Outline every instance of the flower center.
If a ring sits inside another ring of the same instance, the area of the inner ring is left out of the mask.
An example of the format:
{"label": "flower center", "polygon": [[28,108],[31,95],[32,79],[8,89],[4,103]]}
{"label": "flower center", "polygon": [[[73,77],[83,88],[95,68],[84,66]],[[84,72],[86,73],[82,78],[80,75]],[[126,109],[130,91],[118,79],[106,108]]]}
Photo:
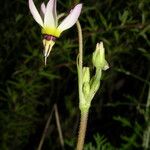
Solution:
{"label": "flower center", "polygon": [[50,41],[56,41],[57,37],[47,34],[43,34],[43,39],[44,39],[48,41],[52,40]]}

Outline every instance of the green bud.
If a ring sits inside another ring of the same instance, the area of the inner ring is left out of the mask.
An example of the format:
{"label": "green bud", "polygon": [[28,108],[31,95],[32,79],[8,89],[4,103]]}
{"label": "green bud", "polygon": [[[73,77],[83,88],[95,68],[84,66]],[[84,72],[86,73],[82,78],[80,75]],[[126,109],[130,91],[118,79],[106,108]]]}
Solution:
{"label": "green bud", "polygon": [[83,67],[83,71],[82,74],[83,78],[82,79],[83,83],[91,81],[90,80],[90,71],[89,67]]}
{"label": "green bud", "polygon": [[83,93],[85,97],[85,99],[88,95],[90,91],[90,86],[89,82],[85,82],[84,84],[83,82]]}
{"label": "green bud", "polygon": [[87,97],[90,91],[90,82],[89,84],[90,80],[90,71],[89,67],[83,67],[83,71],[82,75],[83,75],[82,81],[83,83],[82,88],[84,96]]}
{"label": "green bud", "polygon": [[101,43],[97,43],[96,48],[96,49],[93,53],[92,61],[94,66],[97,68],[101,68],[103,70],[107,70],[109,67],[107,61],[105,59],[105,50],[103,44],[103,42],[99,42]]}
{"label": "green bud", "polygon": [[95,94],[99,88],[100,86],[100,81],[95,79],[94,77],[93,80],[90,85],[91,85],[91,89],[92,93],[94,93]]}
{"label": "green bud", "polygon": [[88,96],[89,99],[87,100],[91,101],[95,95],[100,86],[100,80],[96,78],[98,77],[94,76],[93,76],[90,82],[90,93],[89,91],[90,94]]}

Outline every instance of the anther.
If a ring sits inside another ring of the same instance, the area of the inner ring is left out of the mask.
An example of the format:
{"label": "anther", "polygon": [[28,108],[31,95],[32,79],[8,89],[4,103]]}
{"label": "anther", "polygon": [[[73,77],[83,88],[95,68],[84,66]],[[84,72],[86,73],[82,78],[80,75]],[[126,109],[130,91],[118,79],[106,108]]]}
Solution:
{"label": "anther", "polygon": [[51,41],[56,41],[56,37],[51,35],[45,34],[43,35],[43,39],[44,39],[48,41],[53,40]]}

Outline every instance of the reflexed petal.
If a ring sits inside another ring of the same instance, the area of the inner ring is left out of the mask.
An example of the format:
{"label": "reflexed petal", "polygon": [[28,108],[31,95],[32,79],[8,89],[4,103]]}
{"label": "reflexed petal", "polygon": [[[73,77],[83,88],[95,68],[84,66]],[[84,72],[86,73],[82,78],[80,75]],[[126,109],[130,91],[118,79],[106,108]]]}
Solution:
{"label": "reflexed petal", "polygon": [[33,0],[29,0],[29,7],[30,11],[33,16],[33,17],[37,23],[43,27],[43,22],[41,17],[34,4]]}
{"label": "reflexed petal", "polygon": [[62,31],[63,31],[73,26],[76,22],[77,21],[79,16],[81,12],[82,6],[82,4],[79,4],[75,6],[73,10],[71,10],[70,14],[64,19],[58,27],[59,30]]}
{"label": "reflexed petal", "polygon": [[46,10],[44,18],[44,26],[47,27],[56,27],[56,18],[54,18],[55,16],[54,17],[55,13],[54,15],[54,9],[56,12],[55,8],[56,10],[55,3],[56,5],[56,0],[49,0],[49,1],[46,7]]}
{"label": "reflexed petal", "polygon": [[45,4],[43,2],[41,5],[41,11],[43,15],[45,14],[46,10]]}

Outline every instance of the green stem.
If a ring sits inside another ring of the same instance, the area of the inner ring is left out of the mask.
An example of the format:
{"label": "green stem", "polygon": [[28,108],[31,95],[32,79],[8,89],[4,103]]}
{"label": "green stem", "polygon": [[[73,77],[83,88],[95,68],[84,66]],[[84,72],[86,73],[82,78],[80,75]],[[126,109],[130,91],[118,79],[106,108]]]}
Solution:
{"label": "green stem", "polygon": [[79,45],[79,53],[77,63],[78,78],[79,94],[79,107],[81,111],[80,125],[79,130],[78,139],[77,146],[77,150],[81,150],[83,149],[85,137],[87,125],[88,115],[88,110],[84,111],[83,112],[82,106],[83,108],[83,104],[85,104],[85,100],[83,95],[82,86],[83,83],[82,78],[83,62],[83,44],[82,31],[81,26],[78,20],[76,24],[77,26],[78,31]]}
{"label": "green stem", "polygon": [[78,20],[76,24],[77,26],[78,31],[79,45],[79,65],[82,69],[83,59],[83,39],[81,26],[79,21]]}
{"label": "green stem", "polygon": [[81,106],[81,102],[85,101],[84,100],[83,94],[82,91],[82,76],[83,62],[83,44],[82,40],[83,42],[82,31],[81,26],[78,20],[76,24],[77,26],[78,32],[79,46],[79,53],[77,63],[78,78],[79,93],[79,104],[80,102],[79,107]]}

